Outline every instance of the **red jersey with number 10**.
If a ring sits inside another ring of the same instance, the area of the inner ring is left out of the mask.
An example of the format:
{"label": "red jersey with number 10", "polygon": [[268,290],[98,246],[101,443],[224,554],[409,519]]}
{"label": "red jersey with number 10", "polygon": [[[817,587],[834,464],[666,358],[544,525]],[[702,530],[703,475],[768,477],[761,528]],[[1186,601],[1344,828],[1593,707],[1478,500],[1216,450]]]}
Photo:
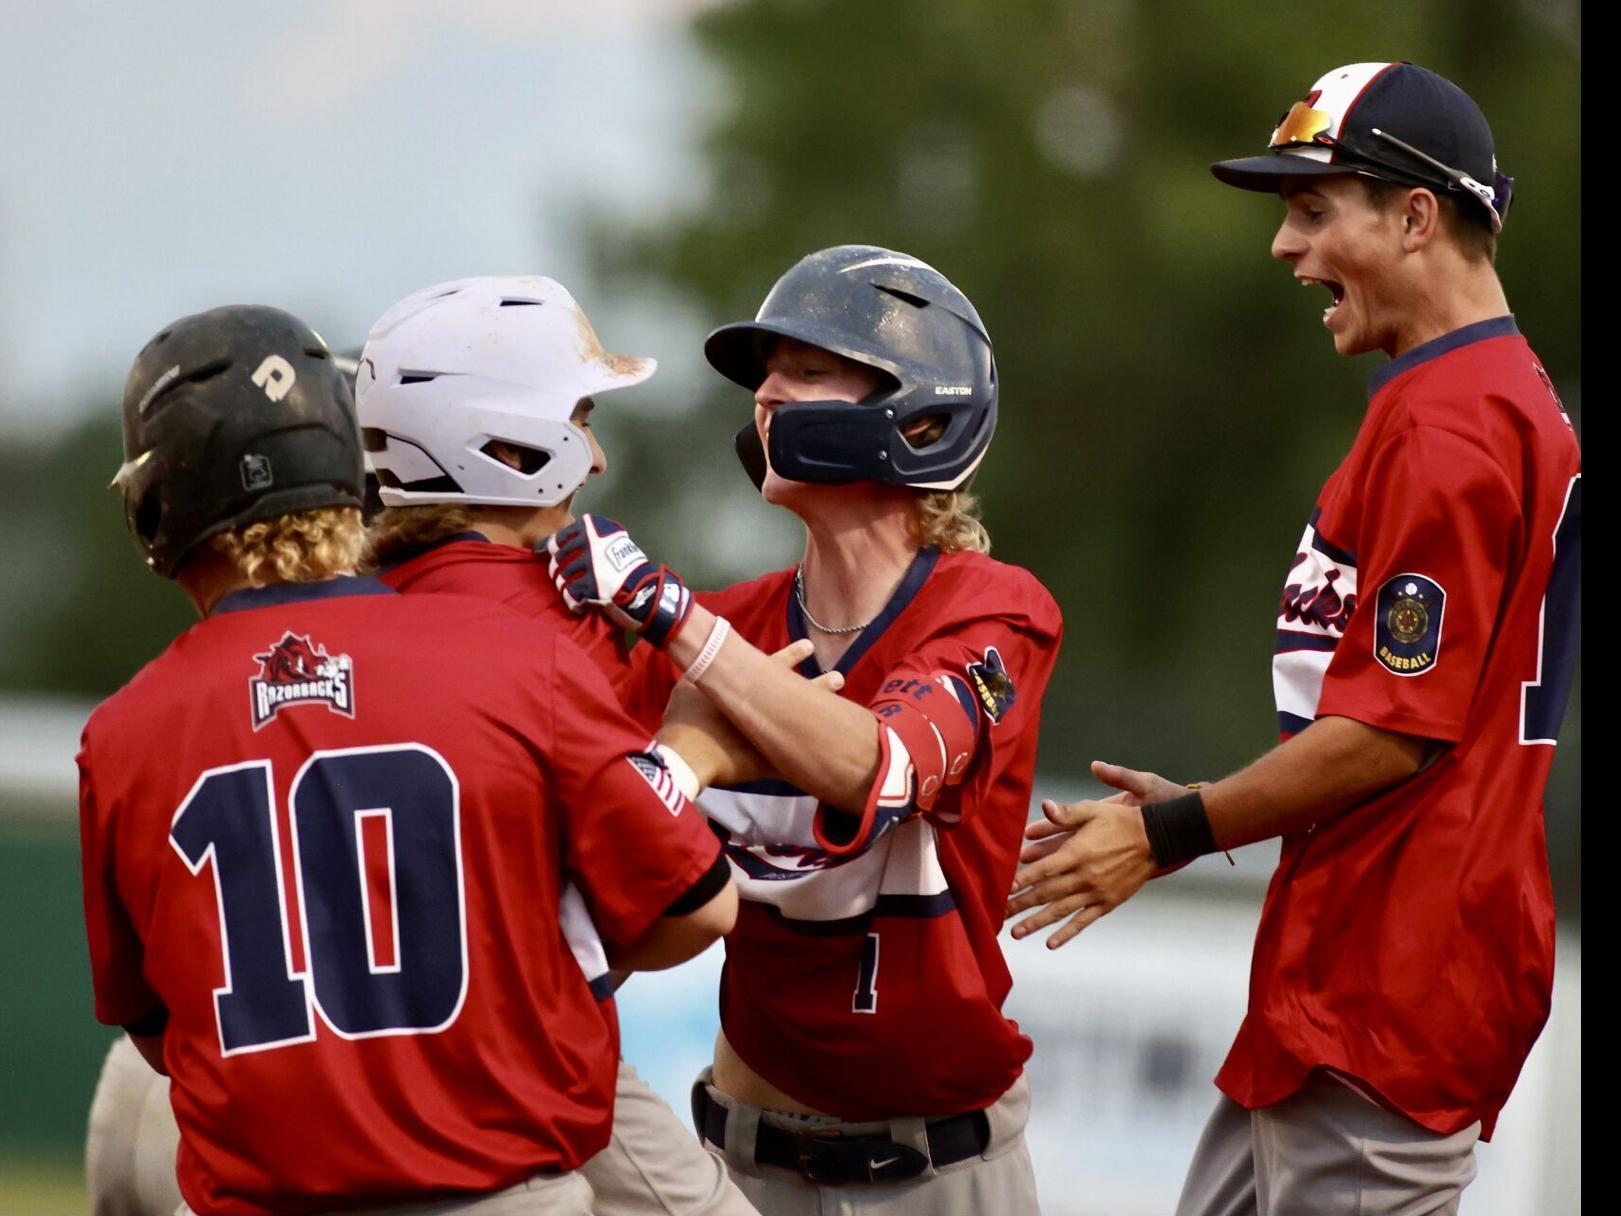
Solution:
{"label": "red jersey with number 10", "polygon": [[562,874],[580,884],[604,938],[628,945],[713,867],[719,848],[584,655],[554,632],[499,605],[465,596],[401,596],[368,579],[236,591],[91,715],[80,754],[83,867],[97,1017],[108,1024],[162,1029],[180,1138],[180,1191],[195,1211],[250,1216],[372,1206],[499,1190],[544,1170],[576,1167],[607,1144],[618,1046],[558,928]]}
{"label": "red jersey with number 10", "polygon": [[1580,463],[1577,441],[1545,371],[1508,316],[1472,325],[1412,350],[1381,370],[1353,449],[1324,487],[1289,575],[1277,622],[1276,693],[1284,735],[1336,715],[1437,743],[1433,761],[1408,781],[1286,839],[1257,932],[1248,1017],[1216,1082],[1249,1109],[1270,1105],[1296,1092],[1311,1069],[1320,1065],[1354,1077],[1383,1102],[1436,1132],[1450,1134],[1480,1119],[1487,1137],[1548,1014],[1553,974],[1554,915],[1546,855],[1542,796],[1574,668],[1579,621]]}

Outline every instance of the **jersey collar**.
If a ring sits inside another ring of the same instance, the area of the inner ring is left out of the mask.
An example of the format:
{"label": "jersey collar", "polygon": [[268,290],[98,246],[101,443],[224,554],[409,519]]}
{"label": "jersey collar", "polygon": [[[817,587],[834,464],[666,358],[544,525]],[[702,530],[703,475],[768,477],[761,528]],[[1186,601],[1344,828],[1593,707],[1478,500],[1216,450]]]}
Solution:
{"label": "jersey collar", "polygon": [[[934,569],[940,555],[937,547],[929,546],[920,550],[914,558],[885,606],[866,626],[836,664],[835,670],[846,675],[866,652],[876,643],[887,628],[910,603]],[[808,639],[807,627],[790,579],[788,586],[788,630],[791,641]],[[810,656],[799,665],[799,670],[809,679],[823,673],[815,657]]]}
{"label": "jersey collar", "polygon": [[1415,347],[1391,361],[1377,371],[1369,381],[1369,399],[1393,379],[1424,363],[1473,343],[1490,339],[1519,335],[1514,316],[1510,314],[1470,324]]}
{"label": "jersey collar", "polygon": [[357,596],[398,594],[393,589],[372,578],[363,576],[338,576],[331,579],[310,583],[275,583],[259,588],[243,588],[227,593],[213,606],[210,617],[226,613],[304,602]]}
{"label": "jersey collar", "polygon": [[398,551],[392,559],[381,567],[382,572],[387,572],[429,553],[451,544],[465,542],[490,543],[488,537],[474,529],[453,534],[425,544],[412,546]]}

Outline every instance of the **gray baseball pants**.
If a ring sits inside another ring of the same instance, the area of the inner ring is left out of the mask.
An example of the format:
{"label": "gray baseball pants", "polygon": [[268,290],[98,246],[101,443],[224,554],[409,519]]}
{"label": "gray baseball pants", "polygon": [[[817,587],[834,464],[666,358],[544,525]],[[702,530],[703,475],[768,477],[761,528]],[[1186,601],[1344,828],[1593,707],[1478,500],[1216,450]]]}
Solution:
{"label": "gray baseball pants", "polygon": [[1440,1135],[1371,1101],[1329,1074],[1317,1073],[1299,1092],[1274,1106],[1250,1111],[1222,1095],[1199,1141],[1185,1181],[1175,1216],[1456,1216],[1460,1195],[1476,1175],[1474,1148],[1481,1130],[1478,1122],[1452,1135]]}

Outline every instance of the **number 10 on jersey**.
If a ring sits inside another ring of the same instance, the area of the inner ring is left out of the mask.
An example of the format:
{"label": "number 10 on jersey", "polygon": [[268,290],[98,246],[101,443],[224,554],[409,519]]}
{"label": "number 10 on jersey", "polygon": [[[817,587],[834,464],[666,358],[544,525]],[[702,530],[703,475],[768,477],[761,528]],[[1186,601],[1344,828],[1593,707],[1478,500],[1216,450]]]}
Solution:
{"label": "number 10 on jersey", "polygon": [[435,751],[415,743],[395,746],[315,752],[294,775],[288,798],[304,972],[294,971],[271,762],[257,761],[209,770],[201,775],[171,821],[170,844],[195,877],[211,862],[220,927],[225,982],[213,992],[222,1054],[271,1049],[315,1038],[315,1013],[342,1038],[441,1032],[454,1022],[465,1000],[468,976],[458,783],[448,764]]}

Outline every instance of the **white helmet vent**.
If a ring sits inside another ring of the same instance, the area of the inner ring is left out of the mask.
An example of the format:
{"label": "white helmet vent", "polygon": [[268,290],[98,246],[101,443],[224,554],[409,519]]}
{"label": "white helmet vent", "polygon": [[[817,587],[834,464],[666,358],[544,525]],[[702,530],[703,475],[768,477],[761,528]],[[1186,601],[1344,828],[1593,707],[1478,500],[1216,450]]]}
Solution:
{"label": "white helmet vent", "polygon": [[[535,476],[552,461],[552,453],[538,448],[497,439],[492,439],[480,448],[482,454],[510,468],[516,467],[516,471],[526,477]],[[518,462],[514,467],[498,450],[503,447],[515,455]]]}
{"label": "white helmet vent", "polygon": [[395,304],[371,329],[355,391],[361,424],[387,437],[382,449],[369,442],[371,465],[382,484],[381,499],[388,506],[458,501],[495,505],[553,506],[566,500],[590,475],[594,453],[587,431],[572,420],[581,400],[642,382],[655,371],[655,361],[605,352],[583,311],[559,283],[539,275],[471,278],[427,289]]}

